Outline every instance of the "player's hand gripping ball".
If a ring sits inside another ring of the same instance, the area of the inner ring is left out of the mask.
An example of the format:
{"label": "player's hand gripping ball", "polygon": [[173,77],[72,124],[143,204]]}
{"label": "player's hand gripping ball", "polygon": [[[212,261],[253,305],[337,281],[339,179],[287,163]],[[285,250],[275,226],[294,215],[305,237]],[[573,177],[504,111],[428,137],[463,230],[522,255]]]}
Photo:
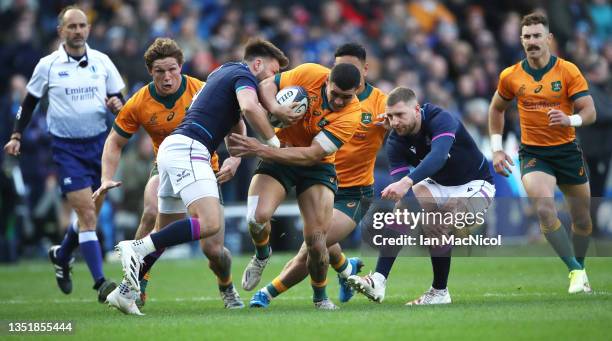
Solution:
{"label": "player's hand gripping ball", "polygon": [[[296,114],[301,115],[305,114],[308,108],[308,95],[305,89],[299,86],[290,86],[282,89],[277,93],[276,98],[277,101],[280,105],[287,106],[291,105],[292,103],[296,103],[293,109],[293,113]],[[277,128],[282,128],[288,126],[281,119],[270,113],[269,113],[268,117],[271,125]]]}

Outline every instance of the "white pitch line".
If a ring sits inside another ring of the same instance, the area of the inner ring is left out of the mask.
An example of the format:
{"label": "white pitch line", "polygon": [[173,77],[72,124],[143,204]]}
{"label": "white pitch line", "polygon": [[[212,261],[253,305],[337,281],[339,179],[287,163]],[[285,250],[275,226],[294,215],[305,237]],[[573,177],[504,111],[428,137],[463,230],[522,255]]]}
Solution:
{"label": "white pitch line", "polygon": [[[50,304],[48,303],[58,304],[95,303],[96,299],[72,299],[56,299],[48,300],[24,299],[0,300],[0,305],[8,304],[8,305],[31,304]],[[487,293],[480,295],[470,295],[456,294],[452,297],[465,298],[492,297],[533,297],[568,296],[570,294],[553,292],[509,293]],[[222,299],[220,297],[212,296],[198,296],[194,297],[179,297],[171,299],[165,299],[151,298],[147,301],[154,302],[198,302],[217,301]],[[310,296],[282,296],[274,299],[284,301],[293,301],[302,300],[307,301],[313,298]],[[612,296],[612,292],[602,291],[596,291],[591,294],[585,295],[585,297],[596,296]],[[387,295],[386,299],[409,299],[408,295]]]}
{"label": "white pitch line", "polygon": [[[553,296],[567,296],[571,295],[567,293],[549,292],[545,293],[539,292],[534,292],[530,293],[529,292],[525,293],[486,293],[482,296],[487,297],[527,297],[532,296],[536,297]],[[586,294],[585,296],[608,296],[612,295],[612,292],[602,291],[594,291],[590,294]]]}

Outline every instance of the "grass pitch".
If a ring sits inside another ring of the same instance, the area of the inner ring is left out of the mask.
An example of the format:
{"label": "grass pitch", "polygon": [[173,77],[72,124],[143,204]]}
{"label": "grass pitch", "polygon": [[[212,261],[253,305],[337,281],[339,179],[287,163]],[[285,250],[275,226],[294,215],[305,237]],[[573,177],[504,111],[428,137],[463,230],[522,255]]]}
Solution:
{"label": "grass pitch", "polygon": [[[391,275],[384,304],[374,304],[359,295],[335,312],[316,311],[312,306],[309,281],[305,281],[274,300],[268,309],[244,309],[240,311],[228,311],[224,309],[216,287],[216,282],[204,259],[158,261],[147,289],[150,298],[143,310],[145,317],[126,316],[97,302],[91,278],[83,262],[77,263],[74,270],[74,290],[70,296],[63,295],[56,286],[52,267],[46,262],[26,262],[11,266],[0,266],[0,318],[3,322],[19,320],[74,320],[74,333],[65,337],[91,340],[206,339],[245,340],[390,339],[502,339],[507,340],[560,339],[609,340],[612,327],[612,258],[587,258],[588,273],[595,294],[570,296],[566,293],[568,282],[566,269],[558,258],[453,258],[449,284],[453,305],[426,307],[405,307],[403,303],[420,295],[431,284],[431,270],[428,258],[399,258]],[[289,254],[274,254],[260,285],[266,284],[278,274]],[[238,288],[248,258],[244,256],[234,258],[233,275]],[[106,276],[118,279],[121,275],[119,263],[105,263]],[[331,269],[328,290],[329,296],[337,303],[337,282]],[[253,293],[238,289],[247,306]],[[375,266],[375,258],[364,258],[367,272]],[[36,335],[55,339],[58,335]],[[9,337],[5,332],[0,339]]]}

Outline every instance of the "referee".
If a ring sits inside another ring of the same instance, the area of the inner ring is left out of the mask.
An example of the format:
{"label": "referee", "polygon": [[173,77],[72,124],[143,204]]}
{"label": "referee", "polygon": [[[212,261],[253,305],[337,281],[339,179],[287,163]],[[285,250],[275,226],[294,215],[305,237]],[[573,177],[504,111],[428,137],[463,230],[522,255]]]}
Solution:
{"label": "referee", "polygon": [[58,33],[63,42],[56,51],[39,61],[27,86],[27,94],[18,113],[13,132],[4,149],[6,153],[17,156],[20,152],[20,141],[24,130],[30,121],[34,108],[43,96],[48,95],[47,122],[52,139],[53,158],[58,168],[59,184],[71,207],[76,211],[78,222],[72,222],[61,245],[52,246],[49,250],[49,257],[55,269],[57,283],[62,292],[68,294],[72,292],[71,269],[74,258],[71,253],[79,246],[93,278],[99,301],[104,302],[108,294],[116,287],[115,283],[106,279],[103,272],[101,247],[96,234],[97,217],[103,198],[94,203],[91,190],[100,186],[102,152],[107,132],[105,117],[107,107],[115,113],[121,109],[123,100],[120,92],[125,86],[118,71],[107,55],[90,48],[86,43],[91,28],[84,12],[74,5],[63,9],[58,16]]}

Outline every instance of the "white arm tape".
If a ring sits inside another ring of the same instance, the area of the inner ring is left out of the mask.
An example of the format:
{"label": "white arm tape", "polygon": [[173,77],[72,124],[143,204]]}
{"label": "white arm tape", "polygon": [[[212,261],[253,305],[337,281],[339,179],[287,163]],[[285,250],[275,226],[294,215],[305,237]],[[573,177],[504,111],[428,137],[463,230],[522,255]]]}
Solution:
{"label": "white arm tape", "polygon": [[490,141],[492,152],[502,151],[503,149],[502,135],[500,134],[492,134],[490,137]]}
{"label": "white arm tape", "polygon": [[265,141],[266,145],[267,145],[274,148],[280,148],[280,142],[276,135],[271,138]]}
{"label": "white arm tape", "polygon": [[330,138],[322,131],[315,136],[314,141],[318,142],[319,144],[327,154],[331,154],[337,151],[339,149],[338,148]]}
{"label": "white arm tape", "polygon": [[577,114],[575,114],[569,116],[570,124],[573,127],[578,127],[582,125],[583,121],[581,116]]}

